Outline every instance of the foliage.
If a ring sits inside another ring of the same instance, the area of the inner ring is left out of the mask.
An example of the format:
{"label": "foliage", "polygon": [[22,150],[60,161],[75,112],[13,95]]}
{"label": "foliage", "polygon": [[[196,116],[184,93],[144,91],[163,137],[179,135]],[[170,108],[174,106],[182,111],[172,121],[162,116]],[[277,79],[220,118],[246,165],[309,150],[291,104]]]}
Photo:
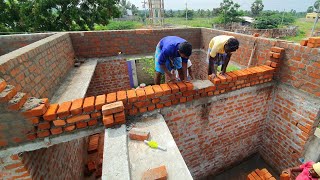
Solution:
{"label": "foliage", "polygon": [[[194,16],[194,11],[192,10],[188,10],[187,13],[187,18],[188,20],[192,20]],[[186,10],[184,10],[180,17],[184,18],[183,17],[185,18],[186,16]]]}
{"label": "foliage", "polygon": [[170,24],[186,26],[193,27],[201,27],[212,28],[212,24],[216,23],[216,22],[218,18],[216,17],[214,18],[195,18],[191,20],[186,21],[185,18],[166,18],[165,21],[166,24]]}
{"label": "foliage", "polygon": [[311,13],[314,12],[314,7],[313,6],[309,6],[307,10],[307,13]]}
{"label": "foliage", "polygon": [[291,14],[293,13],[288,13],[286,12],[280,13],[276,11],[263,11],[260,16],[256,18],[254,25],[255,28],[260,29],[268,29],[277,28],[281,25],[289,25],[295,22],[295,17]]}
{"label": "foliage", "polygon": [[[298,19],[293,25],[298,26],[299,30],[299,33],[296,35],[298,36],[288,37],[283,38],[283,39],[292,41],[296,42],[300,42],[303,39],[307,38],[309,35],[313,26],[314,22],[313,20],[309,20],[309,21],[304,18],[300,18],[302,19]],[[316,31],[320,31],[320,24],[318,23],[316,27]]]}
{"label": "foliage", "polygon": [[239,12],[240,5],[238,3],[234,3],[233,0],[223,0],[222,4],[221,2],[220,5],[220,11],[219,15],[220,17],[223,21],[222,23],[226,24],[228,23],[235,22],[239,22],[242,20],[238,17],[242,15],[240,11]]}
{"label": "foliage", "polygon": [[258,16],[263,9],[264,7],[262,0],[255,0],[252,5],[251,7],[251,11],[253,15],[254,16]]}
{"label": "foliage", "polygon": [[315,11],[317,11],[317,13],[320,9],[320,0],[316,0],[314,4]]}
{"label": "foliage", "polygon": [[119,15],[119,11],[116,5],[119,0],[56,0],[44,1],[36,0],[38,1],[30,0],[0,0],[1,15],[0,22],[1,26],[0,28],[9,31],[16,31],[20,32],[23,31],[27,32],[44,31],[61,31],[84,30],[94,29],[94,25],[95,23],[107,25],[111,17],[116,17]]}
{"label": "foliage", "polygon": [[155,59],[153,58],[149,58],[145,57],[139,60],[140,61],[141,61],[143,65],[143,66],[142,70],[146,72],[149,76],[153,77],[155,72]]}
{"label": "foliage", "polygon": [[142,26],[142,24],[138,22],[130,21],[110,21],[110,22],[107,26],[99,25],[95,25],[95,30],[119,30],[134,29],[141,28]]}

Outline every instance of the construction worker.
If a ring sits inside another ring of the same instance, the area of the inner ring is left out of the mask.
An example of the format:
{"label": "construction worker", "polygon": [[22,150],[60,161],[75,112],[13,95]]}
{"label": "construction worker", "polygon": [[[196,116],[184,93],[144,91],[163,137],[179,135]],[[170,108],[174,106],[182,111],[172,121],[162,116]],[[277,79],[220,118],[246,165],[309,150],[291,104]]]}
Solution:
{"label": "construction worker", "polygon": [[220,75],[224,75],[226,71],[229,62],[233,51],[234,53],[239,47],[239,41],[235,38],[232,36],[222,35],[220,35],[213,38],[212,39],[209,44],[208,52],[207,57],[207,61],[209,64],[208,71],[208,75],[212,75],[213,79],[217,74],[217,69],[221,64],[221,71]]}
{"label": "construction worker", "polygon": [[[192,64],[190,58],[187,63],[187,81],[193,80],[194,78],[192,70],[191,66],[192,68]],[[182,80],[181,79],[179,76],[178,70],[172,70],[172,74],[173,72],[176,76],[176,79],[178,80]]]}
{"label": "construction worker", "polygon": [[296,178],[296,180],[318,180],[320,177],[320,162],[316,163],[312,162],[313,161],[309,161],[297,167],[290,168],[283,171],[282,174],[288,174],[290,178],[291,176],[292,178],[292,173],[297,172],[301,172]]}
{"label": "construction worker", "polygon": [[187,64],[189,57],[192,53],[192,45],[184,39],[181,38],[176,36],[168,36],[161,39],[156,48],[155,55],[155,71],[154,83],[156,84],[160,84],[161,78],[161,76],[165,73],[167,74],[172,82],[176,81],[176,77],[174,73],[170,72],[173,70],[178,70],[179,74],[179,78],[180,77],[182,81],[187,80]]}

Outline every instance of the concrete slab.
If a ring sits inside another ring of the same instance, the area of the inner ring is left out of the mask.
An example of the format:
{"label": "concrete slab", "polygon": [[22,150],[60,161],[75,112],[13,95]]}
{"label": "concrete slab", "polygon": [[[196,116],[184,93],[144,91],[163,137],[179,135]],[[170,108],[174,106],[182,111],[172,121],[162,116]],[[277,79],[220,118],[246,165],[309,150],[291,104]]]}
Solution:
{"label": "concrete slab", "polygon": [[128,140],[129,155],[131,176],[131,180],[140,180],[144,172],[148,170],[162,165],[166,166],[169,180],[182,179],[184,180],[193,179],[186,165],[184,160],[181,155],[179,150],[168,128],[162,115],[158,114],[147,117],[142,117],[138,122],[134,122],[135,127],[150,131],[150,139],[155,141],[159,143],[159,145],[167,148],[167,151],[157,150],[159,149],[153,149],[146,145],[144,142],[132,140]]}
{"label": "concrete slab", "polygon": [[98,61],[95,57],[94,59],[89,59],[85,60],[85,63],[81,64],[81,66],[76,68],[76,67],[71,70],[54,95],[50,101],[52,103],[60,103],[73,100],[76,99],[85,97],[86,92],[89,86],[90,82],[95,70]]}
{"label": "concrete slab", "polygon": [[109,128],[105,130],[104,149],[103,155],[102,176],[102,180],[114,180],[112,179],[121,180],[130,180],[130,175],[128,158],[127,135],[126,131],[126,127],[127,126],[123,125],[119,128],[113,129]]}
{"label": "concrete slab", "polygon": [[194,90],[202,89],[212,86],[214,86],[214,84],[209,80],[194,80],[192,81],[194,88]]}

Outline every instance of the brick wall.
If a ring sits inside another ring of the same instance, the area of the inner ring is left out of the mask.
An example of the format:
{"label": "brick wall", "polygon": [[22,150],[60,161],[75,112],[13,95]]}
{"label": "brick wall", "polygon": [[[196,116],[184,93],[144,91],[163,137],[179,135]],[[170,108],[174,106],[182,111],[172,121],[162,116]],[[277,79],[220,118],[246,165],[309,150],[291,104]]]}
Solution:
{"label": "brick wall", "polygon": [[208,65],[206,61],[206,53],[204,51],[200,50],[195,50],[190,58],[190,59],[193,65],[192,66],[192,71],[196,79],[200,79],[204,80],[208,78]]}
{"label": "brick wall", "polygon": [[293,167],[298,165],[301,163],[297,160],[303,156],[305,148],[304,148],[308,140],[313,134],[319,122],[320,110],[319,111],[320,104],[320,100],[312,99],[308,94],[300,92],[286,85],[279,85],[275,90],[272,104],[268,118],[267,117],[265,132],[263,138],[263,145],[260,151],[265,160],[280,171],[289,167]]}
{"label": "brick wall", "polygon": [[29,94],[36,97],[51,97],[57,87],[68,71],[73,65],[74,59],[74,53],[69,35],[65,33],[58,33],[29,45],[22,48],[18,51],[16,51],[0,56],[0,77],[4,78],[8,83],[15,86],[18,90]]}
{"label": "brick wall", "polygon": [[24,153],[19,156],[17,155],[13,155],[7,158],[0,159],[1,163],[3,166],[0,172],[0,179],[13,179],[17,178],[24,179],[32,179],[36,180],[41,179],[83,179],[84,171],[86,160],[87,138],[83,138],[60,144],[47,148],[41,149],[34,151]]}
{"label": "brick wall", "polygon": [[42,39],[54,34],[50,33],[38,33],[36,34],[26,34],[8,35],[0,35],[0,43],[1,41],[0,48],[0,56],[20,48],[28,45]]}
{"label": "brick wall", "polygon": [[263,130],[268,110],[266,107],[270,105],[272,86],[268,85],[267,87],[258,87],[255,89],[235,92],[203,100],[197,100],[189,103],[176,105],[169,108],[165,108],[161,111],[184,159],[194,178],[202,178],[211,174],[215,174],[236,163],[240,162],[245,158],[258,151],[262,142]]}
{"label": "brick wall", "polygon": [[192,44],[194,49],[199,49],[201,40],[199,28],[187,28],[185,29],[173,29],[151,30],[138,30],[116,31],[90,32],[92,31],[85,32],[81,32],[69,33],[72,40],[73,46],[77,57],[99,57],[114,56],[118,55],[119,50],[125,54],[144,54],[153,53],[157,44],[162,37],[173,35],[181,37],[187,40]]}
{"label": "brick wall", "polygon": [[97,96],[97,95],[109,93],[114,92],[121,90],[131,89],[130,88],[130,82],[127,63],[125,59],[119,59],[115,60],[111,60],[99,61],[97,65],[93,76],[88,89],[87,92],[86,96]]}

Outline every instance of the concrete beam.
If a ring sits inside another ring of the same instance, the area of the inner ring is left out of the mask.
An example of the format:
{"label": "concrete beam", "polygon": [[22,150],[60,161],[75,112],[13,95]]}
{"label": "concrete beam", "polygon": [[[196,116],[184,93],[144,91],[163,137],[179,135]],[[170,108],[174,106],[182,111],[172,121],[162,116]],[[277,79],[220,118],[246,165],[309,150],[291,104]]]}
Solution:
{"label": "concrete beam", "polygon": [[0,153],[0,158],[9,156],[11,155],[20,153],[28,151],[32,151],[37,150],[43,148],[47,148],[54,145],[82,138],[92,135],[92,134],[101,133],[106,128],[103,126],[99,127],[94,127],[93,129],[89,129],[76,131],[74,133],[70,134],[63,134],[63,135],[51,138],[46,138],[42,140],[38,140],[30,143],[22,144],[16,147],[10,147],[6,149],[1,150]]}
{"label": "concrete beam", "polygon": [[102,180],[109,180],[113,179],[122,180],[130,180],[130,176],[129,165],[128,158],[129,160],[128,151],[127,141],[126,126],[122,124],[120,128],[113,129],[109,128],[105,130],[104,149],[103,154],[104,154],[103,158],[102,173]]}

